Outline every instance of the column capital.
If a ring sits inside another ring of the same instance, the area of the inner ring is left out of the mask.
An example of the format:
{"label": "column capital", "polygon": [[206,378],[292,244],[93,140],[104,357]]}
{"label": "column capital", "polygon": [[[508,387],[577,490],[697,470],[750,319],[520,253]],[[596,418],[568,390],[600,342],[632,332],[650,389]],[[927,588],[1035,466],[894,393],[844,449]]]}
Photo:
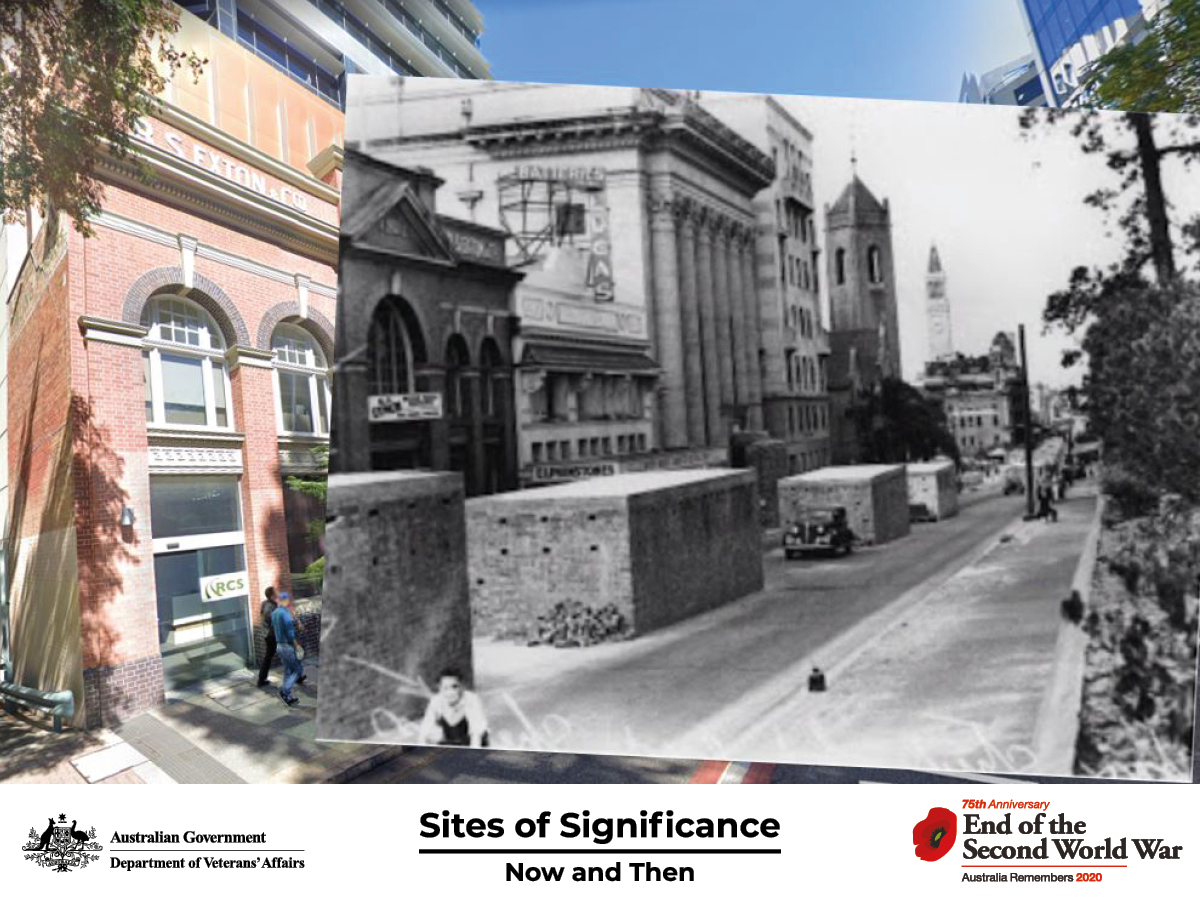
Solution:
{"label": "column capital", "polygon": [[647,194],[647,207],[655,224],[671,224],[679,212],[680,199],[676,193],[668,188],[653,188]]}

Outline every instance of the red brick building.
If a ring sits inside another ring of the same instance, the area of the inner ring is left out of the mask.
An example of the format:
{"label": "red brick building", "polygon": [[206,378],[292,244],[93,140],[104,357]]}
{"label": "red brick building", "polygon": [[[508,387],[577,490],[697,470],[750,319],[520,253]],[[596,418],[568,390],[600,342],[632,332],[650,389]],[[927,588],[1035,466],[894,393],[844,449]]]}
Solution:
{"label": "red brick building", "polygon": [[256,603],[267,585],[303,593],[295,575],[322,552],[306,526],[314,511],[303,496],[285,487],[287,475],[317,472],[329,429],[329,367],[333,352],[342,114],[336,107],[197,20],[182,33],[211,62],[201,85],[178,75],[160,116],[141,123],[136,148],[148,180],[129,159],[104,163],[105,206],[84,238],[64,219],[41,228],[9,299],[9,475],[11,486],[11,676],[27,686],[75,691],[78,727],[112,722],[163,702],[164,692],[253,664]]}

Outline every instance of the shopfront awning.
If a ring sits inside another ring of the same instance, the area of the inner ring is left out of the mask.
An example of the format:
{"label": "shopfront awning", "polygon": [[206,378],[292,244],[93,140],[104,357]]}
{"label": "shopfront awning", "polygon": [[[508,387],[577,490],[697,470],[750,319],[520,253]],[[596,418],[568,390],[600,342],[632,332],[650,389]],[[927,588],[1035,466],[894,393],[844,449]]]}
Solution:
{"label": "shopfront awning", "polygon": [[660,367],[645,351],[624,350],[617,348],[592,348],[530,343],[525,348],[520,365],[524,368],[564,372],[610,373],[652,376],[659,373]]}

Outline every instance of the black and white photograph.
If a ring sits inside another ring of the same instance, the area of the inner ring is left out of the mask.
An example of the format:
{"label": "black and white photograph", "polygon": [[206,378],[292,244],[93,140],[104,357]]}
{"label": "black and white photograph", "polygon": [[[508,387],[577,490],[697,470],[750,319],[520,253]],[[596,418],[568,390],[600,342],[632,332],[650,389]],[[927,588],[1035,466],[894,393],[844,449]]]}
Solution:
{"label": "black and white photograph", "polygon": [[1196,694],[1200,535],[1200,116],[357,75],[347,79],[317,732],[320,740],[1147,781],[1191,781]]}

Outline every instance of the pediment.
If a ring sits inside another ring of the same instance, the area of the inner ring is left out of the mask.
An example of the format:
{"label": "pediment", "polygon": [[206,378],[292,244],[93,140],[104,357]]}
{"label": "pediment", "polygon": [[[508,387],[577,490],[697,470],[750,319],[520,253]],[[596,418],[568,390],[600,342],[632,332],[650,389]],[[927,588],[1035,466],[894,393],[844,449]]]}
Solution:
{"label": "pediment", "polygon": [[408,184],[402,182],[382,187],[347,217],[343,224],[343,230],[353,243],[415,256],[455,262],[456,257],[441,227]]}

